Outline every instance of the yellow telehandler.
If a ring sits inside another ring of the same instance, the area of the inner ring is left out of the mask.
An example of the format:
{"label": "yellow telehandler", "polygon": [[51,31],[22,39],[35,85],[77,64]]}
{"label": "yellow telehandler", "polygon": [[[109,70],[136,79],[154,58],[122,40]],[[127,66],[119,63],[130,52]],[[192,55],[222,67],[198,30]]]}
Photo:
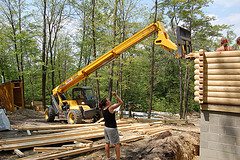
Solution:
{"label": "yellow telehandler", "polygon": [[68,123],[72,124],[81,123],[83,119],[92,119],[96,122],[100,117],[100,112],[98,109],[96,99],[93,93],[92,88],[88,87],[81,87],[73,88],[72,93],[72,99],[67,99],[64,93],[81,81],[88,77],[92,73],[98,69],[111,61],[116,58],[122,53],[132,46],[138,43],[148,37],[152,34],[156,32],[158,37],[155,41],[155,45],[160,45],[164,50],[170,51],[177,50],[177,46],[170,39],[163,26],[160,22],[156,22],[151,24],[138,32],[106,53],[101,56],[91,63],[83,68],[52,90],[52,95],[51,97],[52,101],[52,105],[48,106],[45,112],[45,119],[49,122],[53,122],[56,116],[64,115],[68,122]]}

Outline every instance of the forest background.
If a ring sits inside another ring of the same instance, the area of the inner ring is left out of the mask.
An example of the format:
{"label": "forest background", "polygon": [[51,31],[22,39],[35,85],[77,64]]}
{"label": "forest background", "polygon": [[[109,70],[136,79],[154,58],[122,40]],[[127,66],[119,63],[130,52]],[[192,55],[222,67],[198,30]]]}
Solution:
{"label": "forest background", "polygon": [[[19,79],[23,81],[25,102],[27,105],[32,101],[43,101],[44,106],[51,103],[50,98],[52,89],[82,68],[101,55],[105,53],[141,29],[157,20],[162,21],[172,41],[176,43],[176,27],[179,25],[191,31],[192,37],[192,47],[195,52],[201,49],[208,51],[214,51],[219,44],[223,31],[230,40],[234,40],[236,35],[229,25],[214,25],[211,23],[215,18],[204,13],[204,9],[214,1],[208,0],[155,0],[152,7],[147,7],[139,0],[0,0],[0,71],[2,78],[5,82]],[[157,35],[154,35],[124,52],[120,57],[98,70],[83,81],[78,86],[86,85],[92,87],[98,100],[108,95],[113,91],[117,91],[124,101],[126,105],[131,104],[135,104],[135,110],[148,112],[150,118],[151,110],[179,113],[181,118],[185,118],[187,111],[199,111],[199,106],[194,100],[194,71],[193,62],[185,59],[176,58],[173,53],[168,53],[158,46],[154,46],[153,42]]]}

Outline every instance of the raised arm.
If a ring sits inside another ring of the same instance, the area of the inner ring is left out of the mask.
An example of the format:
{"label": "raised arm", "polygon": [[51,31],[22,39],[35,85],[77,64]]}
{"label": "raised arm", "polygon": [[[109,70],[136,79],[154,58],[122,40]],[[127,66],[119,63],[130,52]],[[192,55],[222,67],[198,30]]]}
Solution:
{"label": "raised arm", "polygon": [[114,110],[119,107],[119,106],[123,104],[123,102],[120,97],[115,93],[117,92],[112,92],[112,96],[117,100],[117,103],[114,104],[109,107],[109,111],[112,113],[114,113]]}

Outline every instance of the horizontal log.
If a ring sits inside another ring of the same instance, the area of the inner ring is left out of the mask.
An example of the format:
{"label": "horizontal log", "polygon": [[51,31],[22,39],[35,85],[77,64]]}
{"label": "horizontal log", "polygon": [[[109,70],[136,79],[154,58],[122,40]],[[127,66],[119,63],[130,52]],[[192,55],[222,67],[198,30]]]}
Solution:
{"label": "horizontal log", "polygon": [[54,125],[38,126],[18,126],[14,127],[14,129],[23,130],[46,130],[61,129],[69,129],[83,127],[97,126],[101,126],[101,124],[69,124],[65,125]]}
{"label": "horizontal log", "polygon": [[[204,75],[204,80],[221,80],[236,81],[240,81],[240,75]],[[199,80],[200,79],[199,75],[195,75],[194,78],[195,80]]]}
{"label": "horizontal log", "polygon": [[203,95],[205,97],[215,97],[230,98],[234,98],[238,99],[239,98],[240,100],[240,93],[225,92],[209,92],[211,91],[205,92],[202,94],[200,93],[199,95],[199,91],[195,91],[194,94],[196,96]]}
{"label": "horizontal log", "polygon": [[[240,93],[240,87],[233,87],[219,86],[205,86],[203,90],[204,90],[204,92],[210,91],[215,92],[232,92],[236,93],[234,92]],[[198,85],[197,87],[196,85],[194,88],[195,91],[198,91],[199,89]]]}
{"label": "horizontal log", "polygon": [[[218,52],[220,51],[216,52],[204,52],[206,58],[210,58],[221,57],[240,57],[240,52],[239,50],[237,51],[224,51]],[[191,53],[186,56],[193,58],[198,58],[199,56],[199,52],[194,52],[196,53]]]}
{"label": "horizontal log", "polygon": [[45,140],[61,138],[67,138],[67,137],[83,135],[94,133],[100,133],[104,130],[100,128],[96,130],[87,129],[89,130],[88,131],[74,130],[61,133],[56,133],[40,135],[32,136],[23,137],[15,138],[11,138],[3,140],[0,141],[0,144],[12,144],[28,142],[38,141]]}
{"label": "horizontal log", "polygon": [[240,75],[240,69],[207,69],[202,72],[201,69],[199,72],[199,69],[196,69],[194,72],[195,75],[200,75],[198,74],[203,73],[209,75]]}
{"label": "horizontal log", "polygon": [[100,138],[104,137],[104,133],[102,132],[98,133],[84,135],[72,136],[61,138],[56,138],[44,140],[39,140],[28,142],[24,142],[13,144],[2,144],[0,147],[0,151],[3,150],[12,150],[18,148],[16,149],[27,148],[38,146],[41,146],[53,144],[58,144],[68,142],[72,142],[76,139],[85,139]]}
{"label": "horizontal log", "polygon": [[[83,124],[74,124],[58,125],[54,125],[38,126],[15,126],[12,128],[19,130],[28,130],[32,131],[33,129],[33,131],[38,130],[45,130],[62,129],[68,129],[77,128],[92,127],[90,126],[95,127],[104,126],[104,122],[102,122],[100,123]],[[118,126],[133,123],[130,121],[124,121],[118,120],[117,123]]]}
{"label": "horizontal log", "polygon": [[34,147],[33,151],[36,152],[42,152],[57,151],[65,151],[70,150],[73,148],[61,147]]}
{"label": "horizontal log", "polygon": [[[99,127],[98,129],[94,129],[90,128],[87,130],[81,131],[83,130],[76,129],[71,131],[67,131],[62,133],[57,133],[41,135],[24,137],[16,138],[11,138],[3,140],[0,141],[0,150],[6,148],[1,148],[1,143],[2,145],[2,146],[7,145],[14,144],[12,145],[16,144],[16,145],[21,143],[21,148],[27,148],[29,147],[28,143],[33,143],[33,147],[35,143],[38,147],[41,143],[39,142],[44,141],[48,141],[49,140],[51,144],[58,144],[58,141],[51,143],[51,140],[58,139],[60,139],[59,143],[60,141],[61,143],[61,139],[75,137],[83,135],[82,136],[83,136],[91,134],[96,134],[103,133],[103,127]],[[144,124],[137,123],[137,124],[128,125],[126,126],[121,126],[117,128],[121,131],[129,130],[134,129],[135,129],[139,126],[142,127],[146,127],[150,125],[148,123]],[[38,146],[38,141],[40,144]],[[23,144],[26,143],[26,146]],[[81,137],[80,138],[77,139],[81,139]],[[12,148],[8,149],[11,150],[11,149]],[[83,138],[82,139],[86,139],[84,138]]]}
{"label": "horizontal log", "polygon": [[[236,86],[240,87],[240,81],[219,81],[209,80],[203,83],[207,86]],[[199,85],[200,84],[198,80],[194,81],[195,86],[196,85]]]}
{"label": "horizontal log", "polygon": [[[229,105],[240,105],[240,99],[230,98],[226,98],[210,97],[206,97],[208,98],[204,99],[204,103],[210,104],[214,104]],[[198,99],[200,98],[196,97],[193,99],[197,102],[200,100]]]}
{"label": "horizontal log", "polygon": [[201,110],[217,111],[225,112],[240,113],[240,108],[239,106],[225,105],[220,105],[206,104],[202,104],[201,106]]}
{"label": "horizontal log", "polygon": [[[204,68],[213,69],[240,69],[240,63],[214,63],[210,64],[204,64]],[[201,66],[199,64],[195,64],[194,67],[196,69],[197,69]]]}
{"label": "horizontal log", "polygon": [[[78,154],[87,152],[99,149],[103,149],[105,145],[106,144],[98,144],[100,145],[95,145],[91,147],[76,149],[68,151],[57,153],[56,153],[49,155],[38,157],[32,157],[28,158],[28,157],[20,159],[18,160],[47,160],[60,158],[70,156],[76,155]],[[120,141],[122,143],[128,142],[135,141],[142,139],[143,139],[143,136],[130,136],[132,137],[128,137]]]}
{"label": "horizontal log", "polygon": [[[217,57],[213,58],[207,58],[203,61],[207,61],[205,62],[209,64],[212,63],[239,63],[240,61],[240,57]],[[195,59],[194,62],[196,64],[197,64],[201,61],[199,59]]]}

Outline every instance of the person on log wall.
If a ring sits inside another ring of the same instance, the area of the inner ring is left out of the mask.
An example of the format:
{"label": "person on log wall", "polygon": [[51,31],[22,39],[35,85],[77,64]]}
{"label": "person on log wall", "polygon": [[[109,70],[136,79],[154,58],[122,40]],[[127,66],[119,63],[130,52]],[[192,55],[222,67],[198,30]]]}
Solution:
{"label": "person on log wall", "polygon": [[240,50],[240,35],[236,40],[236,50]]}
{"label": "person on log wall", "polygon": [[227,38],[223,37],[221,39],[221,47],[217,48],[216,52],[217,51],[232,51],[233,49],[230,45],[229,47],[229,42]]}
{"label": "person on log wall", "polygon": [[105,146],[105,150],[107,158],[110,159],[110,144],[114,145],[115,146],[116,158],[118,160],[120,160],[120,142],[119,135],[116,122],[115,116],[115,112],[114,110],[124,103],[123,102],[120,97],[115,93],[117,92],[112,92],[113,97],[117,100],[117,103],[113,104],[111,102],[108,98],[105,98],[100,101],[99,106],[102,111],[104,120],[105,120],[105,124],[104,133],[106,142]]}

